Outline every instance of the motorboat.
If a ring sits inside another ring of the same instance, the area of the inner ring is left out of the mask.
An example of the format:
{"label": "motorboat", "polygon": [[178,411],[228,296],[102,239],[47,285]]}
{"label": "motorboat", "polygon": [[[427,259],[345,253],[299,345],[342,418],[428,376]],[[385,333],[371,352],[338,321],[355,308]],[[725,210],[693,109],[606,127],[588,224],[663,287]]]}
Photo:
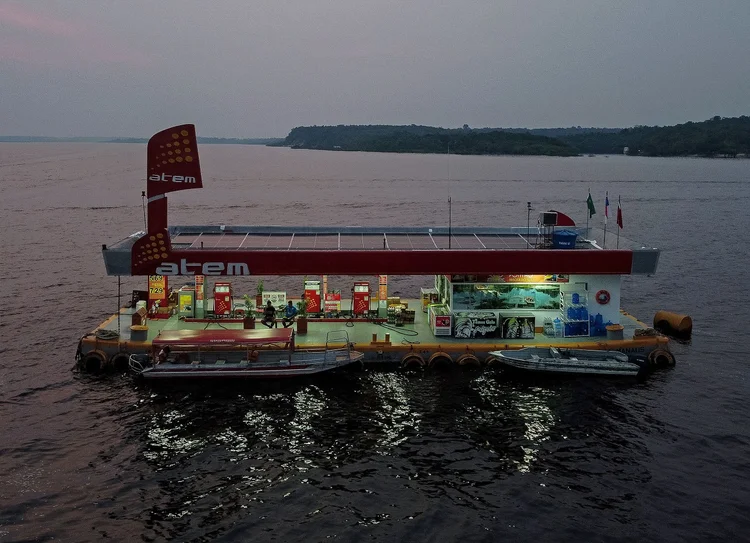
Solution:
{"label": "motorboat", "polygon": [[630,376],[637,376],[642,369],[642,365],[630,359],[629,355],[616,351],[573,349],[550,347],[528,347],[516,350],[490,351],[490,355],[495,357],[505,367],[528,372]]}
{"label": "motorboat", "polygon": [[[327,333],[325,349],[295,349],[293,329],[286,328],[263,330],[176,330],[162,331],[152,342],[152,354],[130,355],[129,367],[137,376],[147,380],[182,379],[212,379],[217,378],[272,379],[311,375],[341,368],[363,360],[365,354],[352,350],[348,335],[345,331]],[[169,352],[165,361],[159,362],[159,353]]]}

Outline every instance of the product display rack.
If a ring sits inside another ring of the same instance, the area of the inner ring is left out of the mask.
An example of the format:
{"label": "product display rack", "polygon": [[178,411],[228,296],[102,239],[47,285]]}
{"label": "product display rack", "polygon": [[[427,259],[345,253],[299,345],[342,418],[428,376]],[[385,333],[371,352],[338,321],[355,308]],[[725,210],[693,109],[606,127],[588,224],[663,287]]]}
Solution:
{"label": "product display rack", "polygon": [[[590,335],[587,291],[585,290],[584,285],[580,285],[580,287],[573,290],[560,291],[560,301],[561,319],[563,323],[563,337],[587,337]],[[578,303],[573,302],[577,297]]]}

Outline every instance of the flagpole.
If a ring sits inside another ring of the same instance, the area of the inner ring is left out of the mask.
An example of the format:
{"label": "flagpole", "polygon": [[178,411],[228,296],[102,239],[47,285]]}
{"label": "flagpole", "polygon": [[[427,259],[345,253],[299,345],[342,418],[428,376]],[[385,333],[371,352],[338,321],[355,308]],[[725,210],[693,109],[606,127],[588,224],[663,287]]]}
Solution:
{"label": "flagpole", "polygon": [[608,190],[605,194],[605,207],[604,228],[604,232],[603,247],[606,248],[606,236],[607,230],[608,208]]}
{"label": "flagpole", "polygon": [[586,202],[587,204],[587,212],[586,235],[589,240],[591,236],[589,229],[589,219],[596,213],[594,204],[591,196],[590,187],[588,195]]}
{"label": "flagpole", "polygon": [[[586,215],[587,219],[586,226],[586,236],[589,240],[590,239],[589,226],[590,211],[588,208],[588,199],[587,202],[587,210]],[[589,189],[589,198],[590,196],[590,187]]]}
{"label": "flagpole", "polygon": [[618,195],[618,202],[617,221],[618,225],[617,232],[617,247],[619,250],[619,241],[620,231],[621,227],[619,218],[621,214],[621,197],[622,196]]}

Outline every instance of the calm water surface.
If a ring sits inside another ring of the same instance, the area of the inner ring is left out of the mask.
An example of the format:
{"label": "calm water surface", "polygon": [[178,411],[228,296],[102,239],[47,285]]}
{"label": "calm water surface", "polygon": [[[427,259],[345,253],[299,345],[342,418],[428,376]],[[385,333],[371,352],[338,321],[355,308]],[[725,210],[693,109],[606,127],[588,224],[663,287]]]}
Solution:
{"label": "calm water surface", "polygon": [[[558,382],[512,382],[499,372],[403,374],[371,371],[299,382],[214,389],[153,389],[135,385],[125,376],[93,377],[71,371],[77,340],[117,309],[117,280],[106,276],[99,248],[144,227],[140,192],[145,189],[145,146],[104,144],[0,144],[0,273],[4,303],[0,321],[0,541],[178,540],[183,541],[339,541],[744,540],[750,523],[748,396],[748,243],[743,239],[750,226],[750,161],[608,157],[459,157],[322,152],[235,146],[202,146],[201,155],[206,189],[170,194],[170,224],[446,225],[448,197],[453,199],[453,225],[525,225],[527,200],[537,211],[555,208],[585,222],[585,200],[589,187],[597,203],[596,225],[602,224],[604,190],[623,198],[624,235],[663,250],[657,275],[624,280],[623,307],[647,322],[659,308],[692,314],[695,324],[692,345],[674,345],[679,365],[642,383],[585,380]],[[409,277],[393,281],[392,290],[413,297],[431,278]],[[299,278],[266,278],[266,288],[300,289]],[[141,279],[123,278],[123,292],[143,287]],[[251,293],[256,281],[236,280],[238,289]],[[347,289],[353,278],[332,278],[332,285]]]}

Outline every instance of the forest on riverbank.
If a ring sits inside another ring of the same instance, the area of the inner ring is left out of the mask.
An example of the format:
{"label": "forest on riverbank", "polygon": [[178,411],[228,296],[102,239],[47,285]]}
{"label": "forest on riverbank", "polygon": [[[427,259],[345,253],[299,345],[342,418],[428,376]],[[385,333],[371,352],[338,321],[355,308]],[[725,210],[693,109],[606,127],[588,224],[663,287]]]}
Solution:
{"label": "forest on riverbank", "polygon": [[692,122],[671,126],[640,126],[623,129],[578,127],[537,129],[515,128],[471,128],[465,125],[461,128],[453,129],[416,125],[351,125],[295,127],[285,139],[275,144],[294,148],[351,151],[422,153],[442,153],[492,155],[503,154],[569,156],[584,154],[625,154],[637,156],[681,156],[726,157],[750,156],[750,117],[723,118],[718,116],[702,122]]}

